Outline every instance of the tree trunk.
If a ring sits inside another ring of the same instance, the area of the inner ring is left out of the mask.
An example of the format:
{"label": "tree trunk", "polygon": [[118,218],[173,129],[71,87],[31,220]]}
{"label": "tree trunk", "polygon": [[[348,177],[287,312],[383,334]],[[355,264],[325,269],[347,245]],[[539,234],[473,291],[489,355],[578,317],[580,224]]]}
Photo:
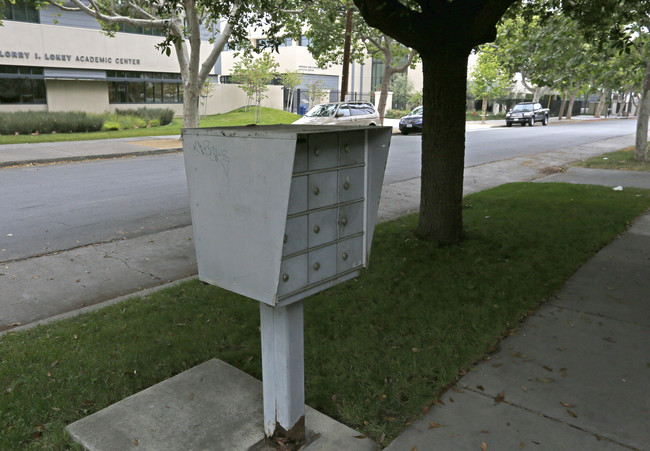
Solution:
{"label": "tree trunk", "polygon": [[460,55],[452,49],[447,52],[443,46],[434,48],[428,55],[422,55],[424,81],[423,86],[424,109],[423,118],[421,197],[418,232],[424,238],[435,241],[442,245],[459,242],[462,237],[462,206],[465,139],[465,111],[467,68],[468,54]]}
{"label": "tree trunk", "polygon": [[388,94],[388,88],[390,81],[390,79],[393,74],[394,73],[389,64],[385,64],[385,68],[383,74],[382,82],[380,88],[380,94],[379,101],[377,106],[378,112],[380,116],[380,122],[383,126]]}
{"label": "tree trunk", "polygon": [[648,133],[648,122],[650,110],[650,60],[646,64],[646,72],[644,76],[642,93],[640,103],[637,122],[635,148],[635,160],[639,162],[647,161],[648,145],[647,139]]}
{"label": "tree trunk", "polygon": [[563,94],[563,95],[559,112],[558,119],[558,120],[562,120],[562,116],[563,117],[566,104],[566,100],[568,95],[568,91],[566,89]]}
{"label": "tree trunk", "polygon": [[536,103],[540,100],[542,92],[542,88],[540,87],[535,87],[532,101]]}
{"label": "tree trunk", "polygon": [[572,92],[570,99],[567,109],[566,114],[566,119],[568,120],[572,119],[572,114],[573,106],[577,97],[577,91],[573,93]]}
{"label": "tree trunk", "polygon": [[199,102],[200,98],[198,89],[193,89],[189,86],[185,84],[183,95],[183,128],[199,128]]}
{"label": "tree trunk", "polygon": [[484,124],[486,123],[486,119],[488,100],[487,95],[484,95],[482,99],[482,118],[481,122]]}
{"label": "tree trunk", "polygon": [[596,118],[600,118],[604,107],[605,107],[605,104],[608,90],[603,90],[601,93],[598,104],[597,105],[594,113],[594,117]]}

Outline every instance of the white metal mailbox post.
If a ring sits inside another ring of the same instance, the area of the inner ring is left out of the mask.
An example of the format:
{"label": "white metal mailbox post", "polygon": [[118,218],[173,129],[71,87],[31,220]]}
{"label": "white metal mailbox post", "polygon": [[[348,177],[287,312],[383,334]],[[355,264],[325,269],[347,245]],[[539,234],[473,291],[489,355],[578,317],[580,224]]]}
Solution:
{"label": "white metal mailbox post", "polygon": [[368,261],[392,129],[388,127],[360,127],[279,125],[192,129],[183,129],[183,146],[200,280],[260,301],[262,345],[265,434],[269,437],[277,433],[294,438],[296,434],[304,436],[303,298],[354,277]]}

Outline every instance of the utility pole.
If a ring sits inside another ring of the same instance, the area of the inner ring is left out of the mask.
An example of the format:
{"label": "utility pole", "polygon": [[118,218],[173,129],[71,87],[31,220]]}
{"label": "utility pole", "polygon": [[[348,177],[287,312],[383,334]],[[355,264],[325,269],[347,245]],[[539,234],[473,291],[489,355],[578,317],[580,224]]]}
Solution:
{"label": "utility pole", "polygon": [[350,54],[351,40],[352,20],[353,16],[353,8],[348,8],[346,15],[346,25],[344,46],[343,65],[341,87],[341,95],[340,100],[344,101],[347,94],[347,91],[349,76]]}

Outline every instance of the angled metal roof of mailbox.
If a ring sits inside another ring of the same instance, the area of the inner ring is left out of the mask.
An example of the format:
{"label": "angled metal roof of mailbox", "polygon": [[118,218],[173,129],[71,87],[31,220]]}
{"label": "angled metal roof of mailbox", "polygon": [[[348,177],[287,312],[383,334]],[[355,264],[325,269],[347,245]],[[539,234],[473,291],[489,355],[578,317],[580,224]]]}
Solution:
{"label": "angled metal roof of mailbox", "polygon": [[388,127],[360,127],[278,125],[191,129],[183,129],[183,146],[200,280],[207,282],[271,305],[285,305],[354,277],[368,261],[392,130]]}

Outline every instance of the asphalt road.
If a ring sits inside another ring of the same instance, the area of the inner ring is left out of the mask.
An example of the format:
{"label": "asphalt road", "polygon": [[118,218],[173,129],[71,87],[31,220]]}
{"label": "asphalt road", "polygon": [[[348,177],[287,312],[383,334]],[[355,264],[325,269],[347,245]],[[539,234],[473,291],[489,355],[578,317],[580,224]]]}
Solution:
{"label": "asphalt road", "polygon": [[[0,169],[0,184],[2,191],[0,198],[0,262],[7,262],[92,244],[145,235],[191,224],[182,154],[166,155],[64,164]],[[530,127],[494,128],[467,132],[466,167],[576,145],[584,144],[612,137],[634,133],[636,121],[618,120]],[[387,184],[420,177],[420,151],[421,135],[393,136],[385,178]]]}
{"label": "asphalt road", "polygon": [[[577,123],[565,123],[553,122],[547,127],[537,124],[533,127],[514,126],[510,128],[498,127],[468,131],[466,137],[465,167],[473,166],[537,153],[541,153],[566,147],[586,144],[609,138],[635,133],[636,120],[614,120],[610,121],[593,121]],[[421,133],[407,136],[394,136],[391,145],[384,182],[388,184],[411,179],[420,176],[421,166],[420,153]]]}

